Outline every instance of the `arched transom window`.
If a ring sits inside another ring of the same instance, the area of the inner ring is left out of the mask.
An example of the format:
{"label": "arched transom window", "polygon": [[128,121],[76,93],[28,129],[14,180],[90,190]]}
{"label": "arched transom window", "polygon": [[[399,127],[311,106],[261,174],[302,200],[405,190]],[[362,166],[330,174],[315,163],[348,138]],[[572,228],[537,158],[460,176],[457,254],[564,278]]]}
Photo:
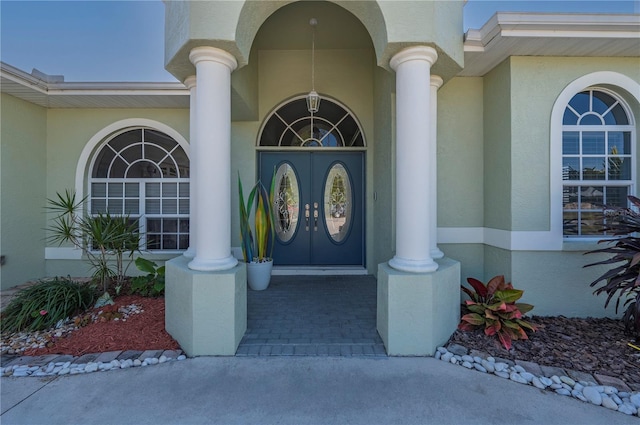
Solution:
{"label": "arched transom window", "polygon": [[563,119],[562,148],[563,208],[563,235],[568,236],[596,236],[603,235],[603,207],[624,207],[628,205],[627,196],[633,193],[635,162],[635,148],[634,129],[628,109],[615,94],[601,89],[588,89],[577,94],[571,99],[564,112]]}
{"label": "arched transom window", "polygon": [[268,147],[295,147],[318,148],[338,148],[361,147],[365,146],[363,135],[360,127],[354,116],[342,106],[331,100],[323,97],[320,103],[318,112],[312,113],[308,112],[305,98],[295,99],[276,109],[266,120],[259,139],[259,146]]}
{"label": "arched transom window", "polygon": [[187,250],[189,243],[189,160],[183,148],[172,138],[161,132],[146,127],[126,130],[112,137],[100,150],[95,157],[90,174],[89,184],[90,192],[90,213],[95,214],[108,212],[113,215],[128,215],[133,219],[139,219],[140,230],[143,236],[141,249],[153,251],[170,251]]}

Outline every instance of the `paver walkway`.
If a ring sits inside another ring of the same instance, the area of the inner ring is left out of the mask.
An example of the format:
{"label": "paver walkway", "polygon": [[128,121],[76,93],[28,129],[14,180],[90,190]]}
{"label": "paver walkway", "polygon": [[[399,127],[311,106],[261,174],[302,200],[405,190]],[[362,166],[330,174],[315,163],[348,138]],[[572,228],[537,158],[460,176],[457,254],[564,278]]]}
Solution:
{"label": "paver walkway", "polygon": [[289,355],[302,356],[386,356],[384,345],[376,329],[376,308],[377,286],[375,276],[273,276],[269,288],[264,291],[248,291],[247,301],[248,305],[247,331],[237,351],[237,356],[285,356]]}

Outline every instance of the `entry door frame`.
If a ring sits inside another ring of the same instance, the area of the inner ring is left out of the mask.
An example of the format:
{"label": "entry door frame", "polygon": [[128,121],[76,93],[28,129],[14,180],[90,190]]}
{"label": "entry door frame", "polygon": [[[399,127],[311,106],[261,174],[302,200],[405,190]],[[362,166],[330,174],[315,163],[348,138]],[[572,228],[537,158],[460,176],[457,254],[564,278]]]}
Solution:
{"label": "entry door frame", "polygon": [[[307,160],[309,165],[313,164],[320,166],[320,170],[302,169],[296,172],[302,175],[301,179],[308,179],[308,187],[300,187],[299,218],[296,241],[298,248],[310,250],[306,261],[304,252],[290,264],[282,266],[307,268],[320,267],[324,268],[357,267],[366,268],[366,151],[362,149],[314,149],[304,149],[268,150],[257,151],[258,176],[264,179],[273,172],[273,166],[277,167],[284,162],[292,163],[292,158],[299,160],[303,165]],[[350,175],[353,193],[353,211],[354,215],[346,243],[335,243],[326,235],[323,192],[325,189],[327,173],[336,162],[342,164]],[[315,199],[321,206],[319,210],[320,223],[318,232],[314,232],[313,227],[308,235],[299,232],[304,232],[304,203],[312,203]],[[333,254],[333,260],[328,252],[333,246],[344,251],[347,255],[354,251],[350,258],[345,257],[346,263],[339,263],[344,259]],[[282,247],[289,244],[282,244],[275,247]]]}

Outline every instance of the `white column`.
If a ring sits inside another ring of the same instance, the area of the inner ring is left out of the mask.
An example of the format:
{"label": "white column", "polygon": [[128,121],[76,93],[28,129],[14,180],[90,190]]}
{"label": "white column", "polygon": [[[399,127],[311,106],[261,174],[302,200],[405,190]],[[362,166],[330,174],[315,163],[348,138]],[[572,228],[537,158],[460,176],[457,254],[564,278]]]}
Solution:
{"label": "white column", "polygon": [[196,246],[198,222],[197,209],[197,193],[196,189],[197,181],[195,177],[197,166],[196,162],[197,152],[196,121],[196,75],[187,78],[184,82],[185,86],[190,90],[190,174],[190,201],[189,210],[190,214],[189,221],[189,246],[187,250],[183,255],[189,258],[194,258],[196,253]]}
{"label": "white column", "polygon": [[437,59],[437,52],[433,48],[425,46],[417,46],[407,48],[394,55],[389,64],[396,72],[396,255],[388,262],[391,267],[398,270],[415,273],[425,273],[437,270],[438,264],[431,258],[431,209],[429,204],[431,183],[430,156],[431,123],[430,102],[430,68]]}
{"label": "white column", "polygon": [[442,78],[433,74],[430,78],[430,107],[431,135],[429,143],[430,147],[430,153],[429,157],[430,163],[430,176],[429,203],[431,209],[430,222],[431,245],[430,250],[431,257],[435,259],[439,259],[444,257],[444,253],[438,248],[437,241],[437,200],[438,196],[437,189],[437,101],[437,91],[442,86],[443,82]]}
{"label": "white column", "polygon": [[231,128],[231,72],[238,66],[234,56],[223,50],[211,47],[197,47],[190,51],[189,58],[196,68],[196,106],[195,121],[196,151],[193,155],[195,172],[190,179],[195,180],[196,212],[198,236],[196,240],[196,257],[187,265],[191,269],[201,271],[214,271],[231,269],[236,266],[237,260],[231,254],[231,216],[230,138]]}

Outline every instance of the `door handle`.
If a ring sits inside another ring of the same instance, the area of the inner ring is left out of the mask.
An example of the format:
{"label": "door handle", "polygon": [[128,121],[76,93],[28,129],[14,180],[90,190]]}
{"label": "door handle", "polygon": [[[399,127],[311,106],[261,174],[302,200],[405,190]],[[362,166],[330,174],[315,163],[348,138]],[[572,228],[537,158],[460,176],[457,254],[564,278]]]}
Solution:
{"label": "door handle", "polygon": [[314,204],[314,231],[318,232],[317,231],[318,229],[318,204],[316,201]]}
{"label": "door handle", "polygon": [[305,204],[305,211],[306,229],[304,230],[309,231],[310,210],[310,206],[309,204]]}

